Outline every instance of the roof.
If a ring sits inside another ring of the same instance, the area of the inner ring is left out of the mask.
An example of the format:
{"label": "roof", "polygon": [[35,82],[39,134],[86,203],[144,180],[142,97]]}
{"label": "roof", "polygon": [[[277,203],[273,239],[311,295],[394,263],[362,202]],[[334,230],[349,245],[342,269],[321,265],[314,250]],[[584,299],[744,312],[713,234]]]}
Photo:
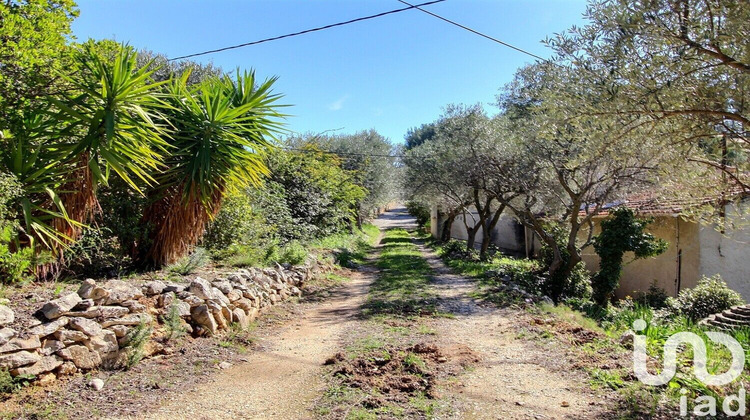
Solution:
{"label": "roof", "polygon": [[[670,198],[666,198],[654,191],[650,191],[633,194],[628,196],[624,199],[605,204],[595,217],[603,217],[609,215],[609,210],[621,206],[625,206],[633,210],[640,215],[650,215],[675,216],[680,214],[685,210],[707,204],[718,202],[721,198],[721,196],[697,198],[684,198],[678,199]],[[730,192],[728,195],[734,199],[747,197],[747,193],[739,189]],[[581,215],[585,214],[585,207],[580,210]],[[593,206],[588,207],[593,210]]]}

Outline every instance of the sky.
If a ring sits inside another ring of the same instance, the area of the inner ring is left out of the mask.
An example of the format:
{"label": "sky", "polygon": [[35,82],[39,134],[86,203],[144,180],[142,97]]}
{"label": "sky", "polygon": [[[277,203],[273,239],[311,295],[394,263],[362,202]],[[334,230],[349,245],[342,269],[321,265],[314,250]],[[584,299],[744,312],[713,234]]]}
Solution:
{"label": "sky", "polygon": [[[375,19],[290,38],[194,58],[198,62],[210,62],[227,70],[254,69],[260,78],[278,76],[274,91],[284,95],[281,102],[293,106],[285,109],[288,129],[296,133],[318,133],[330,130],[342,134],[374,129],[397,144],[401,142],[408,129],[437,119],[446,105],[453,103],[482,104],[493,114],[495,97],[502,86],[511,81],[516,69],[533,62],[533,58],[456,27],[417,10],[409,10]],[[253,41],[405,7],[396,0],[206,0],[78,0],[80,15],[73,23],[73,33],[79,41],[108,38],[172,57]],[[585,0],[448,0],[425,8],[433,12],[540,56],[549,57],[552,53],[540,41],[575,25],[584,24]]]}

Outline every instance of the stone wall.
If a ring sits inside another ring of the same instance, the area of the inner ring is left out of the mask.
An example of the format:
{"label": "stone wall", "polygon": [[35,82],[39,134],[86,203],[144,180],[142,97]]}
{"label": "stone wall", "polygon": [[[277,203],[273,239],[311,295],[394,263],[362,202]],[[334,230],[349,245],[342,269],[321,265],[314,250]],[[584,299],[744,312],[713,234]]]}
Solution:
{"label": "stone wall", "polygon": [[[122,367],[127,359],[128,332],[141,325],[158,328],[170,312],[178,313],[184,329],[195,337],[212,336],[234,323],[245,327],[266,308],[292,296],[301,296],[300,287],[314,276],[318,268],[312,265],[293,267],[241,269],[225,278],[217,278],[210,281],[198,277],[188,284],[169,283],[154,281],[140,284],[118,280],[99,282],[89,279],[83,282],[77,293],[69,293],[43,304],[35,315],[36,320],[30,328],[19,330],[13,328],[14,314],[11,308],[0,304],[0,369],[7,369],[13,376],[34,375],[39,381],[52,381],[58,376],[105,367],[110,368]],[[150,342],[144,350],[146,357],[164,350],[157,342]]]}

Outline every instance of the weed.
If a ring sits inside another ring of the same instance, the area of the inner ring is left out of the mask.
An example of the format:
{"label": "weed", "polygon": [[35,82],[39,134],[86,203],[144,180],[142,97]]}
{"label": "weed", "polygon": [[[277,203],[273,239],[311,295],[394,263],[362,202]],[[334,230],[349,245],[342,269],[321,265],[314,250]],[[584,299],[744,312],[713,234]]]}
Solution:
{"label": "weed", "polygon": [[408,353],[404,356],[403,361],[404,365],[410,370],[417,373],[421,373],[425,371],[426,365],[425,361],[417,355],[413,353]]}
{"label": "weed", "polygon": [[35,379],[35,375],[20,375],[13,377],[7,369],[0,369],[0,394],[8,394],[19,391],[21,389],[26,386]]}
{"label": "weed", "polygon": [[204,248],[196,247],[194,251],[189,255],[181,259],[167,268],[169,272],[181,275],[188,275],[194,273],[199,268],[206,266],[210,260],[210,255]]}
{"label": "weed", "polygon": [[436,335],[437,331],[434,329],[426,325],[419,325],[418,329],[418,333],[424,335]]}
{"label": "weed", "polygon": [[186,332],[186,329],[183,325],[182,320],[179,313],[179,309],[176,298],[175,300],[169,308],[167,314],[163,317],[163,321],[166,328],[167,333],[165,337],[167,341],[183,336]]}
{"label": "weed", "polygon": [[591,377],[590,383],[594,389],[606,387],[616,390],[625,386],[625,382],[619,372],[610,370],[604,370],[596,368],[588,370]]}
{"label": "weed", "polygon": [[151,337],[152,332],[152,328],[149,324],[142,322],[131,329],[125,337],[125,343],[124,347],[127,351],[127,357],[125,363],[125,368],[130,369],[139,363],[145,355],[144,352],[145,347]]}

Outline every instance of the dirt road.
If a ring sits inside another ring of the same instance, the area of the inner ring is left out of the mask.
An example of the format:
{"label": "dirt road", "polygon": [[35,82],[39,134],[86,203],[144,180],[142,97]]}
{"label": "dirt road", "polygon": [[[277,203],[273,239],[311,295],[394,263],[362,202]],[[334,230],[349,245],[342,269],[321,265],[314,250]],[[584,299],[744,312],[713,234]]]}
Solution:
{"label": "dirt road", "polygon": [[[192,418],[197,419],[230,418],[299,419],[311,417],[309,410],[313,400],[322,392],[324,385],[322,378],[324,361],[338,350],[340,337],[356,323],[361,305],[376,274],[373,269],[367,267],[354,274],[351,280],[324,302],[310,307],[298,321],[285,327],[281,333],[268,339],[262,346],[264,350],[253,352],[247,362],[216,373],[206,384],[194,390],[179,395],[145,418],[156,419]],[[394,212],[385,214],[374,222],[381,230],[397,227],[414,228],[414,219],[401,212]]]}
{"label": "dirt road", "polygon": [[[434,253],[420,245],[421,251],[434,271],[433,286],[440,297],[440,309],[456,316],[438,320],[438,335],[453,342],[465,344],[482,356],[482,363],[474,370],[461,376],[462,386],[445,392],[456,418],[476,419],[495,418],[573,418],[594,417],[596,413],[589,404],[595,398],[585,390],[580,376],[549,368],[555,359],[555,351],[545,352],[517,337],[512,311],[480,305],[468,296],[474,287],[472,280],[451,274]],[[301,419],[314,417],[311,410],[313,402],[325,389],[323,362],[338,350],[344,336],[361,322],[357,317],[370,285],[377,274],[374,268],[366,268],[354,274],[351,280],[324,302],[312,305],[305,311],[303,316],[263,343],[261,350],[248,355],[247,362],[217,372],[202,386],[176,396],[144,418],[157,419],[190,418],[196,419],[223,418]],[[401,209],[385,214],[374,223],[382,230],[399,227],[409,229],[414,228],[414,220]]]}

